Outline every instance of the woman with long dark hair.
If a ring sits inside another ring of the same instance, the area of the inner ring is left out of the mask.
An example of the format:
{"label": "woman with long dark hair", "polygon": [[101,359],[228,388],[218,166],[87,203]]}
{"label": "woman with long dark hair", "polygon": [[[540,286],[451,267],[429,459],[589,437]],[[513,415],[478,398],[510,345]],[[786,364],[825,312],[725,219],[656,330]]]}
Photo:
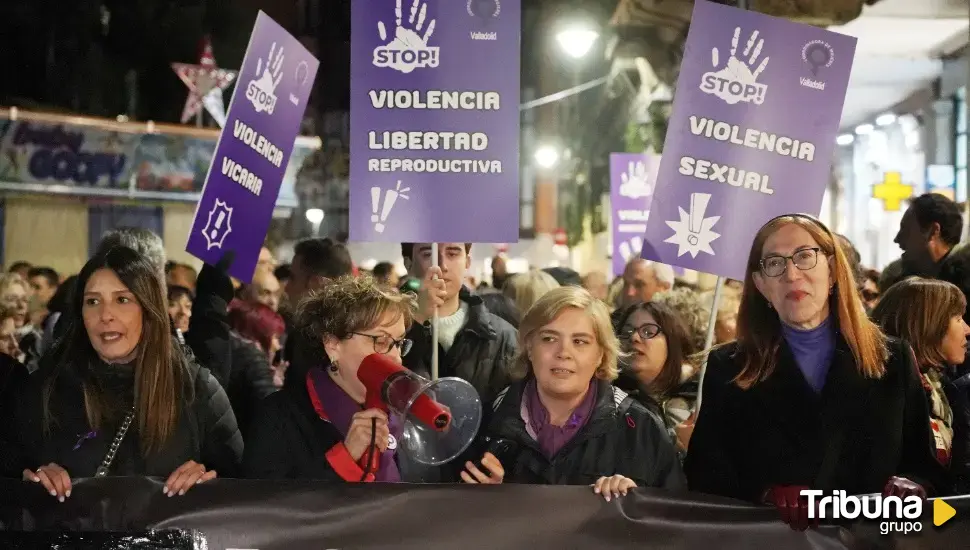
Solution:
{"label": "woman with long dark hair", "polygon": [[666,304],[657,302],[645,302],[629,306],[618,315],[615,329],[625,356],[620,360],[621,370],[616,386],[628,392],[643,405],[653,410],[663,419],[669,435],[679,450],[686,452],[688,441],[679,435],[677,428],[690,417],[697,393],[697,382],[692,380],[695,370],[689,359],[696,351],[687,327],[678,312]]}
{"label": "woman with long dark hair", "polygon": [[800,495],[803,489],[821,490],[827,495],[838,489],[855,495],[881,492],[903,498],[950,490],[948,477],[931,452],[928,412],[910,347],[902,341],[884,336],[877,325],[867,318],[850,263],[833,233],[818,220],[806,215],[787,215],[770,220],[753,236],[737,326],[737,340],[710,352],[702,393],[703,400],[684,465],[691,490],[774,505],[793,528],[804,529],[808,526],[808,500]]}
{"label": "woman with long dark hair", "polygon": [[132,249],[116,247],[93,256],[79,274],[73,304],[62,314],[65,325],[64,341],[30,378],[16,408],[17,444],[23,466],[23,479],[42,484],[47,491],[61,500],[71,495],[71,478],[111,475],[137,475],[167,478],[163,489],[168,496],[183,494],[194,485],[214,478],[218,472],[231,475],[236,469],[242,453],[242,440],[226,395],[209,371],[193,363],[171,333],[163,282],[153,265]]}

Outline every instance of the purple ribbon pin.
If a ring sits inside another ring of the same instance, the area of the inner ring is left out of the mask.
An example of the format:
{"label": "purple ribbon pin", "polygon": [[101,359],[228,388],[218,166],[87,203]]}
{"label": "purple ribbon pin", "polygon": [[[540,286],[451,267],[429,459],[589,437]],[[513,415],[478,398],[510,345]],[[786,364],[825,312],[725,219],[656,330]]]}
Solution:
{"label": "purple ribbon pin", "polygon": [[74,451],[78,450],[85,441],[92,439],[96,437],[98,433],[97,431],[91,431],[87,433],[79,435],[79,439],[73,448]]}

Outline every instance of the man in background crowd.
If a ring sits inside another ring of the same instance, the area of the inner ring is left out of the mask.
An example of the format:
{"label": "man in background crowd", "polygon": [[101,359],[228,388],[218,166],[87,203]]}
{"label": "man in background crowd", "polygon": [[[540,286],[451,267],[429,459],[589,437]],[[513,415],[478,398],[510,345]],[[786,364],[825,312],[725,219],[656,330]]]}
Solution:
{"label": "man in background crowd", "polygon": [[[291,267],[290,278],[286,286],[286,297],[292,309],[297,309],[301,299],[310,293],[323,287],[328,281],[352,274],[353,266],[349,251],[345,246],[327,238],[313,238],[301,241],[295,247]],[[283,359],[290,364],[298,362],[312,362],[318,359],[313,354],[316,347],[302,336],[292,331],[292,326],[288,326],[288,331],[284,343]]]}
{"label": "man in background crowd", "polygon": [[276,313],[279,309],[282,289],[280,284],[273,272],[264,268],[263,269],[257,268],[253,276],[253,280],[243,291],[242,296],[244,301],[255,304],[261,304],[266,306]]}
{"label": "man in background crowd", "polygon": [[634,304],[644,302],[649,302],[656,293],[671,290],[675,280],[675,274],[671,266],[639,258],[635,258],[627,264],[623,274],[623,286],[618,307],[621,309]]}
{"label": "man in background crowd", "polygon": [[32,290],[33,295],[37,297],[40,306],[45,307],[56,292],[60,283],[60,276],[55,270],[49,267],[33,267],[28,270],[27,280]]}
{"label": "man in background crowd", "polygon": [[505,256],[501,254],[498,254],[491,259],[492,281],[492,286],[495,290],[500,291],[504,288],[504,285],[509,276]]}
{"label": "man in background crowd", "polygon": [[194,267],[187,264],[179,263],[172,261],[166,262],[166,282],[168,286],[176,286],[186,288],[194,292],[196,289],[197,273]]}
{"label": "man in background crowd", "polygon": [[[432,267],[431,243],[402,243],[402,256],[410,274],[420,282],[417,311],[407,337],[414,342],[412,350],[403,358],[404,365],[414,371],[426,375],[430,374],[433,345],[439,346],[439,377],[456,376],[469,382],[478,391],[483,403],[489,403],[510,383],[509,370],[517,349],[517,331],[506,321],[488,311],[480,296],[473,295],[464,284],[471,261],[471,243],[438,243],[439,267]],[[432,342],[431,321],[436,308],[439,316],[437,342]]]}
{"label": "man in background crowd", "polygon": [[915,275],[926,278],[937,278],[951,260],[950,253],[962,238],[963,220],[958,206],[952,200],[938,193],[926,193],[912,200],[900,223],[900,228],[894,240],[903,252],[901,258],[905,275]]}

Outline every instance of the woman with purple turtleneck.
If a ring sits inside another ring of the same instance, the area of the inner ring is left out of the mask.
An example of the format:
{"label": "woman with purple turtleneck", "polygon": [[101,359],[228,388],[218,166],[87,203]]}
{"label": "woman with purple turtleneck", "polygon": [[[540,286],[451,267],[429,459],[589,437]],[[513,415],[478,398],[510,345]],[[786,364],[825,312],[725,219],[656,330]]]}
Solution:
{"label": "woman with purple turtleneck", "polygon": [[760,228],[752,243],[737,324],[737,340],[711,351],[703,384],[701,406],[684,466],[690,490],[774,505],[794,530],[809,526],[808,500],[800,495],[804,489],[821,490],[826,496],[839,489],[850,495],[878,493],[897,496],[925,498],[928,492],[947,493],[951,481],[931,451],[927,408],[910,348],[899,339],[887,338],[866,315],[846,257],[829,229],[813,217],[799,214],[777,217]]}

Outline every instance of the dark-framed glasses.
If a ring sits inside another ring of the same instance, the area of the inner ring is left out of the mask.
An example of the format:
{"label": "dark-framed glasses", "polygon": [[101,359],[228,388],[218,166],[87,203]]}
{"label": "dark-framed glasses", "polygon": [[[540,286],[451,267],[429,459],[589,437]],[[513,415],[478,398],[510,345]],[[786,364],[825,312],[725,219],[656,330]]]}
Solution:
{"label": "dark-framed glasses", "polygon": [[760,262],[760,266],[764,275],[770,277],[778,277],[786,272],[789,259],[795,267],[802,271],[810,270],[816,267],[821,249],[817,247],[811,248],[800,249],[790,256],[774,255],[770,255],[763,258]]}
{"label": "dark-framed glasses", "polygon": [[655,323],[646,323],[635,328],[627,327],[623,327],[619,336],[619,340],[628,341],[632,340],[633,335],[636,334],[644,341],[655,337],[661,332],[661,327]]}
{"label": "dark-framed glasses", "polygon": [[369,338],[373,341],[374,351],[381,354],[387,354],[395,347],[399,348],[401,357],[406,356],[412,347],[413,341],[405,338],[398,340],[386,335],[374,335],[356,332],[350,334]]}

